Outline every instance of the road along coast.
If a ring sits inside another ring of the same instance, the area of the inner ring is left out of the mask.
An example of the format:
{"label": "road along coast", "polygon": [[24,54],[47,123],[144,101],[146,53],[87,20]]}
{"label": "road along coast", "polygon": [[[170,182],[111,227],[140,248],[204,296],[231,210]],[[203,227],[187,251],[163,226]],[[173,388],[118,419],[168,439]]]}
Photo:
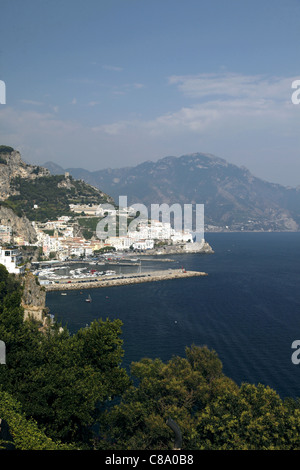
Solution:
{"label": "road along coast", "polygon": [[95,278],[83,281],[71,279],[65,279],[62,281],[51,284],[44,285],[45,291],[59,291],[76,290],[107,287],[123,285],[127,285],[139,283],[160,281],[200,276],[207,276],[208,273],[196,271],[188,271],[181,269],[170,269],[164,270],[130,274],[116,275],[103,278]]}

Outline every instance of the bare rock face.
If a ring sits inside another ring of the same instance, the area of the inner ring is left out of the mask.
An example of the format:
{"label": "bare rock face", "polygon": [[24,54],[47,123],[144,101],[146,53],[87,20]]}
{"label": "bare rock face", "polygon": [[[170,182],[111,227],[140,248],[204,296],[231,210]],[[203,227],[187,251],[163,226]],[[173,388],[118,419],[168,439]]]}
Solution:
{"label": "bare rock face", "polygon": [[25,217],[18,217],[13,210],[5,206],[0,204],[0,225],[4,225],[11,226],[13,233],[13,235],[22,237],[31,243],[34,243],[36,240],[36,232],[30,221]]}
{"label": "bare rock face", "polygon": [[157,247],[153,249],[147,250],[146,255],[160,255],[164,254],[165,255],[193,253],[211,254],[215,253],[209,243],[204,240],[201,242],[187,243],[185,242],[167,245]]}
{"label": "bare rock face", "polygon": [[[12,180],[17,177],[35,179],[42,176],[50,175],[49,170],[38,166],[28,165],[22,160],[19,152],[9,147],[4,146],[0,146],[0,200],[4,201],[11,196],[18,194],[11,184]],[[31,243],[36,241],[36,233],[30,221],[25,217],[18,217],[13,210],[4,205],[0,205],[0,224],[11,226],[13,233],[13,235],[22,237]]]}
{"label": "bare rock face", "polygon": [[32,273],[27,273],[24,280],[24,289],[22,299],[22,306],[24,309],[24,321],[28,318],[33,318],[38,321],[42,322],[44,321],[45,311],[46,293],[44,289],[40,286],[35,277]]}
{"label": "bare rock face", "polygon": [[13,149],[9,150],[9,148],[3,150],[3,146],[0,146],[0,200],[6,200],[9,196],[18,194],[17,192],[11,188],[11,182],[13,178],[19,177],[33,179],[43,176],[49,176],[50,172],[45,168],[38,166],[28,165],[22,160],[19,152]]}

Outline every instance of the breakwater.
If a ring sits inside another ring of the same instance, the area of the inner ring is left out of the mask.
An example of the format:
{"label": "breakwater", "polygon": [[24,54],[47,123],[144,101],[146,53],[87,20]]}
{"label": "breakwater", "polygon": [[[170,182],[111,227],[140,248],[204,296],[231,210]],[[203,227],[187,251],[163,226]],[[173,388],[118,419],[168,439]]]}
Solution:
{"label": "breakwater", "polygon": [[162,270],[133,274],[108,276],[105,278],[102,277],[85,280],[64,279],[63,281],[58,281],[54,283],[44,285],[46,291],[61,291],[97,288],[108,287],[113,286],[134,284],[138,283],[151,282],[184,278],[200,276],[207,276],[207,273],[198,271],[188,271],[180,269],[170,269],[166,270]]}

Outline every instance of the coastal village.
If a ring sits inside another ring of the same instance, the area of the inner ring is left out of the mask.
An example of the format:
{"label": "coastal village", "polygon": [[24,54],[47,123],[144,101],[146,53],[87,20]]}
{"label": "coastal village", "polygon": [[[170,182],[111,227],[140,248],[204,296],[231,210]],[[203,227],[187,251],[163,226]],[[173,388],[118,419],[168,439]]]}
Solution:
{"label": "coastal village", "polygon": [[[12,225],[0,224],[0,264],[4,265],[8,272],[21,276],[24,289],[22,304],[24,311],[24,318],[33,317],[44,325],[48,315],[45,312],[46,291],[61,291],[61,295],[66,295],[69,290],[98,288],[139,283],[207,275],[203,272],[186,271],[183,267],[175,269],[157,269],[148,271],[146,267],[141,272],[141,260],[149,254],[158,261],[162,259],[160,255],[191,252],[213,252],[209,244],[202,239],[201,243],[194,241],[192,232],[176,231],[170,224],[157,221],[140,220],[133,230],[128,230],[126,236],[109,236],[98,239],[96,231],[90,239],[76,235],[76,214],[87,219],[97,216],[100,220],[107,215],[106,211],[99,215],[99,206],[85,205],[71,205],[71,209],[75,217],[62,216],[44,223],[36,221],[31,222],[36,237],[34,242],[19,234],[15,235]],[[111,209],[111,215],[116,215],[115,211],[124,216],[132,213],[131,207],[124,209]],[[27,250],[39,255],[30,260],[27,256]],[[171,261],[165,255],[163,261]],[[90,295],[85,301],[91,302]],[[114,269],[118,266],[118,274]],[[125,272],[121,269],[126,265]]]}
{"label": "coastal village", "polygon": [[[0,181],[0,265],[4,265],[8,272],[20,276],[24,286],[23,305],[25,316],[32,316],[44,323],[45,297],[47,291],[62,291],[61,295],[67,295],[67,291],[73,289],[88,289],[206,275],[202,272],[187,271],[184,266],[179,268],[175,261],[172,268],[164,269],[168,261],[172,261],[168,255],[191,253],[213,253],[212,247],[203,239],[197,240],[193,231],[179,229],[171,218],[166,222],[164,218],[157,220],[132,206],[124,204],[117,206],[109,195],[81,180],[75,180],[66,171],[64,175],[53,176],[46,168],[26,164],[18,151],[6,146],[0,146],[0,162],[2,179]],[[150,269],[147,262],[150,258],[155,266]]]}
{"label": "coastal village", "polygon": [[[178,232],[172,228],[170,223],[164,223],[157,221],[151,221],[150,226],[147,220],[140,222],[135,230],[128,230],[126,236],[110,236],[104,239],[99,239],[96,233],[90,240],[80,237],[74,235],[74,226],[71,222],[71,218],[67,216],[62,216],[57,220],[48,222],[44,224],[34,222],[34,226],[37,234],[38,245],[42,247],[44,256],[50,256],[50,253],[55,253],[58,259],[63,260],[69,259],[73,257],[86,257],[91,256],[96,252],[100,250],[123,251],[133,250],[142,251],[153,249],[157,242],[166,243],[170,243],[193,242],[193,235],[189,232]],[[130,207],[121,209],[102,209],[98,206],[76,205],[71,205],[70,208],[75,214],[80,214],[87,218],[102,217],[108,213],[113,216],[120,216],[125,215],[125,217],[132,212]]]}
{"label": "coastal village", "polygon": [[[139,222],[134,230],[129,230],[125,236],[109,236],[103,239],[98,238],[96,232],[90,240],[76,235],[74,227],[74,218],[67,216],[62,216],[55,220],[49,220],[45,223],[33,221],[32,225],[35,231],[37,240],[34,244],[20,236],[14,236],[12,227],[8,225],[0,225],[0,244],[2,245],[0,253],[0,263],[5,265],[9,272],[17,274],[24,272],[25,266],[19,248],[33,245],[40,248],[40,261],[56,261],[65,262],[76,259],[89,259],[98,254],[111,253],[143,254],[148,253],[162,254],[167,253],[172,247],[181,252],[198,251],[199,243],[195,242],[192,233],[188,231],[176,231],[169,223],[152,220],[150,225],[148,220],[143,220]],[[99,219],[99,206],[81,205],[71,205],[72,212],[86,218],[93,218],[97,215]],[[122,209],[110,209],[112,215],[127,215],[133,212],[130,207]],[[108,212],[103,210],[101,217]]]}

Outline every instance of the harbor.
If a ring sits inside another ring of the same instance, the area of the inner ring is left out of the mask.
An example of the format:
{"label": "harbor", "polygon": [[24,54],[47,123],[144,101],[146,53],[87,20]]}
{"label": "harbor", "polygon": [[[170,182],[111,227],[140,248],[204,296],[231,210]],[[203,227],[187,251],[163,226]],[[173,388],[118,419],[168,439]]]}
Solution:
{"label": "harbor", "polygon": [[202,276],[207,276],[207,273],[198,271],[188,271],[184,269],[169,269],[167,270],[163,270],[139,273],[133,273],[117,275],[113,274],[105,276],[105,278],[101,277],[95,277],[88,279],[80,279],[68,278],[59,280],[54,283],[44,284],[45,291],[62,291],[97,288],[134,284],[139,283],[179,279]]}

